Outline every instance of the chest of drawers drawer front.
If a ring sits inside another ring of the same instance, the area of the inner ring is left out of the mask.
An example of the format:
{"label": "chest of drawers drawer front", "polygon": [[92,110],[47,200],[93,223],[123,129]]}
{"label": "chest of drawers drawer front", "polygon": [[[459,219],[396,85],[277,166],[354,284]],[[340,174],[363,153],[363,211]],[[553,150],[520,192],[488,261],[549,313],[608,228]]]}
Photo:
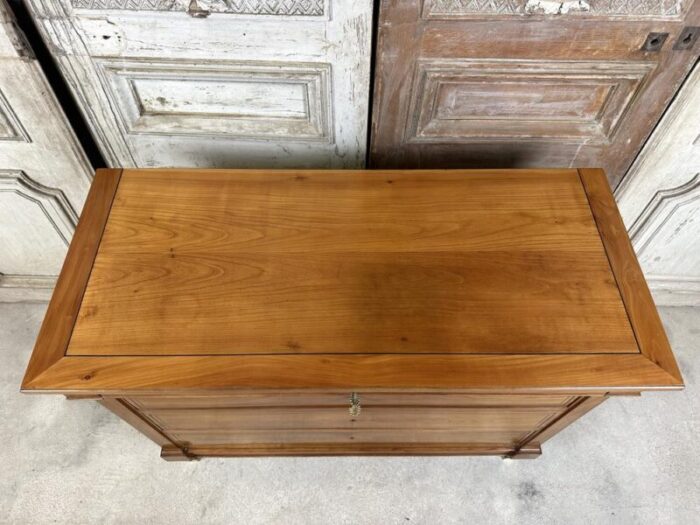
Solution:
{"label": "chest of drawers drawer front", "polygon": [[361,411],[351,411],[351,395],[331,392],[317,393],[242,394],[227,396],[177,397],[140,397],[124,401],[179,445],[191,449],[206,447],[244,447],[309,445],[314,446],[340,446],[344,444],[379,446],[397,443],[429,446],[446,444],[473,447],[485,446],[511,449],[565,413],[579,398],[573,396],[519,395],[488,395],[441,393],[372,393],[355,395],[361,404]]}
{"label": "chest of drawers drawer front", "polygon": [[[141,410],[161,409],[270,407],[349,406],[353,392],[289,392],[243,393],[224,396],[190,396],[186,397],[164,396],[129,397],[129,403]],[[357,391],[357,396],[362,407],[377,406],[438,406],[481,407],[485,406],[508,407],[528,406],[532,407],[567,406],[577,397],[566,395],[522,395],[500,394],[474,394],[427,392],[378,393]]]}

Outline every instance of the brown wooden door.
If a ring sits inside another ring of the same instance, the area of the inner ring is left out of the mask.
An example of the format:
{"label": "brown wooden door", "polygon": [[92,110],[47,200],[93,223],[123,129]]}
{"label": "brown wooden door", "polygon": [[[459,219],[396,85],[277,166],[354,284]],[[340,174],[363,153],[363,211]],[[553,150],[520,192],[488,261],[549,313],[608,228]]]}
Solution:
{"label": "brown wooden door", "polygon": [[530,0],[384,0],[380,12],[370,165],[375,168],[506,167],[604,167],[613,185],[618,183],[698,56],[700,45],[690,27],[700,25],[700,1],[648,0],[553,2]]}

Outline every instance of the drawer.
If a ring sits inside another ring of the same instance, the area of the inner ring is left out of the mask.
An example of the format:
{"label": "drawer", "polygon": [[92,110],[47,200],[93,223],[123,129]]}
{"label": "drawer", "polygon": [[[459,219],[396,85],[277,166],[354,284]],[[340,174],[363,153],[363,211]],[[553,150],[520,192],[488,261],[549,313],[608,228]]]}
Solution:
{"label": "drawer", "polygon": [[160,408],[145,410],[144,415],[176,441],[189,446],[253,444],[268,443],[444,443],[501,444],[511,446],[562,413],[563,407],[533,407],[381,406],[364,406],[358,415],[352,416],[346,406],[315,406],[311,407],[179,408]]}
{"label": "drawer", "polygon": [[[271,407],[350,406],[350,392],[291,392],[285,391],[273,393],[245,393],[222,396],[190,396],[186,397],[152,396],[129,398],[129,403],[142,410],[161,409],[261,407]],[[362,407],[379,406],[406,406],[507,407],[554,407],[567,406],[576,398],[572,396],[560,395],[471,394],[427,392],[395,393],[368,393],[358,392],[359,399]]]}
{"label": "drawer", "polygon": [[144,396],[124,400],[175,443],[190,449],[238,447],[307,445],[332,446],[374,444],[382,446],[391,444],[493,446],[511,449],[526,437],[560,416],[578,397],[559,395],[468,394],[445,392],[380,392],[358,393],[359,411],[352,413],[350,392],[326,392],[310,391],[298,392],[280,391],[259,393],[242,393],[223,396]]}

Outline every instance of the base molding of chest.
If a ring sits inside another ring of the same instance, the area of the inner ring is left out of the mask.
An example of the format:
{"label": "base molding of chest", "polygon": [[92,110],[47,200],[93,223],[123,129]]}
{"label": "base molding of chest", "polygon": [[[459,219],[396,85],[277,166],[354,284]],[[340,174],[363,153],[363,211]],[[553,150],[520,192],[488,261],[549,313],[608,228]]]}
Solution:
{"label": "base molding of chest", "polygon": [[265,457],[276,456],[281,457],[310,456],[413,456],[417,455],[434,456],[498,456],[511,459],[533,459],[542,454],[539,444],[529,445],[515,452],[512,448],[496,445],[477,445],[465,443],[359,443],[355,444],[335,443],[310,444],[306,443],[280,444],[268,444],[256,444],[234,446],[194,447],[185,451],[175,446],[162,447],[161,458],[170,461],[188,461],[197,460],[203,457]]}
{"label": "base molding of chest", "polygon": [[293,456],[390,456],[413,455],[493,455],[516,459],[538,457],[542,443],[604,400],[606,396],[431,393],[372,393],[355,395],[356,403],[362,403],[359,412],[352,413],[353,396],[332,392],[317,394],[300,393],[252,394],[183,397],[155,396],[101,399],[101,403],[161,446],[163,459],[174,461],[213,457]]}

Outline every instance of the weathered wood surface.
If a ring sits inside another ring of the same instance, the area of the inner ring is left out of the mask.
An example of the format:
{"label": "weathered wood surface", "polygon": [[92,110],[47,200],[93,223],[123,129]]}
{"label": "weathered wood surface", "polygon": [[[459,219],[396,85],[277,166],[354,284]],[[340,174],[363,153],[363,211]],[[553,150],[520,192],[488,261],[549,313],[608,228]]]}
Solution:
{"label": "weathered wood surface", "polygon": [[[621,179],[699,54],[700,44],[686,50],[673,50],[685,26],[700,26],[700,2],[667,3],[633,0],[626,2],[459,1],[445,0],[389,0],[381,2],[373,105],[370,167],[380,168],[498,168],[599,166],[605,169],[614,187]],[[669,33],[657,52],[641,49],[651,33]]]}
{"label": "weathered wood surface", "polygon": [[204,167],[321,167],[355,168],[364,166],[367,135],[372,0],[322,0],[271,2],[261,0],[201,3],[194,14],[184,2],[76,0],[31,0],[28,4],[86,118],[109,165],[119,167],[181,166]]}
{"label": "weathered wood surface", "polygon": [[0,301],[47,299],[61,266],[92,178],[92,170],[59,105],[38,63],[16,25],[12,14],[4,0],[0,0]]}
{"label": "weathered wood surface", "polygon": [[639,259],[656,300],[659,304],[700,306],[700,66],[696,66],[677,97],[637,159],[616,194],[620,209],[629,231]]}

